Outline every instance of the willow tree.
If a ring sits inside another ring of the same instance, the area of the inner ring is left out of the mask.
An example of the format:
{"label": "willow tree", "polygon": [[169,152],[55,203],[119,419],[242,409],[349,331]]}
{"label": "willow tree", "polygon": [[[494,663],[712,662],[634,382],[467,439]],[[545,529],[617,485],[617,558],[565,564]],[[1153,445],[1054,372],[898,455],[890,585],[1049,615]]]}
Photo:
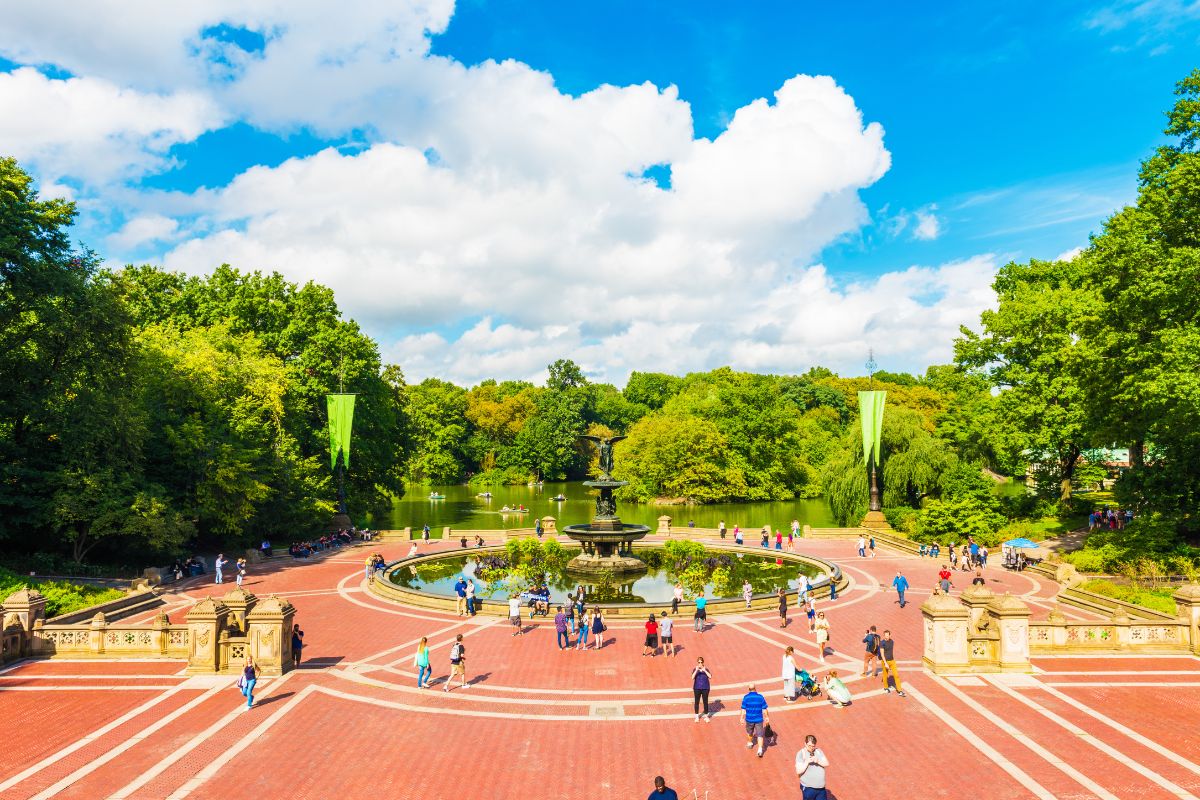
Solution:
{"label": "willow tree", "polygon": [[[960,464],[952,448],[931,433],[922,414],[911,409],[896,408],[884,416],[881,444],[881,489],[884,508],[903,506],[918,508],[925,497],[940,495],[946,476]],[[825,492],[835,518],[840,525],[853,524],[867,512],[869,490],[867,473],[863,466],[862,438],[852,424],[844,439],[844,446],[840,453],[829,461],[824,477]]]}

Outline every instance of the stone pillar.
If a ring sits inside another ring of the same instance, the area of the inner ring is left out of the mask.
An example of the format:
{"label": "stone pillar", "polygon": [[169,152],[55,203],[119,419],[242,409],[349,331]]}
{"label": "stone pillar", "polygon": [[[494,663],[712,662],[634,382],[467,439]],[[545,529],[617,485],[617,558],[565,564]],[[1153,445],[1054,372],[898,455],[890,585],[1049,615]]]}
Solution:
{"label": "stone pillar", "polygon": [[4,600],[3,611],[0,615],[0,633],[9,626],[9,621],[14,618],[22,631],[19,652],[22,657],[32,654],[34,629],[45,620],[45,611],[46,599],[40,592],[24,588],[11,594]]}
{"label": "stone pillar", "polygon": [[91,620],[89,632],[89,649],[92,654],[97,655],[102,655],[105,651],[105,637],[107,630],[107,621],[104,612],[97,612]]}
{"label": "stone pillar", "polygon": [[152,625],[153,632],[152,637],[152,645],[157,647],[160,654],[164,656],[168,655],[170,640],[169,630],[170,626],[168,615],[164,613],[159,613],[154,618]]}
{"label": "stone pillar", "polygon": [[1115,640],[1114,645],[1116,649],[1123,650],[1130,649],[1132,644],[1131,629],[1132,621],[1123,608],[1118,607],[1112,616],[1111,621],[1114,628]]}
{"label": "stone pillar", "polygon": [[805,524],[802,528],[802,538],[811,538],[812,534],[812,525]]}
{"label": "stone pillar", "polygon": [[658,527],[656,533],[660,535],[670,536],[671,530],[671,524],[672,518],[668,515],[663,515],[658,518]]}
{"label": "stone pillar", "polygon": [[1181,622],[1186,625],[1189,631],[1190,647],[1194,654],[1200,655],[1200,584],[1192,583],[1181,587],[1173,595],[1176,605],[1176,613]]}
{"label": "stone pillar", "polygon": [[972,585],[960,594],[961,601],[966,605],[969,611],[969,617],[972,627],[978,628],[982,617],[987,613],[987,606],[994,601],[996,596],[993,591],[982,585]]}
{"label": "stone pillar", "polygon": [[1000,638],[999,669],[1003,672],[1015,672],[1032,673],[1033,669],[1029,658],[1029,624],[1030,610],[1027,604],[1007,593],[992,602],[988,607],[988,611],[999,631]]}
{"label": "stone pillar", "polygon": [[244,635],[247,629],[246,624],[247,615],[252,611],[257,601],[256,596],[236,586],[220,599],[229,612],[228,624],[232,627],[236,627],[240,635]]}
{"label": "stone pillar", "polygon": [[406,540],[412,540],[412,530],[411,526],[408,526],[403,529],[403,538]]}
{"label": "stone pillar", "polygon": [[291,632],[296,609],[285,599],[272,595],[257,604],[247,618],[249,629],[249,652],[263,675],[280,675],[292,669]]}
{"label": "stone pillar", "polygon": [[218,638],[225,627],[229,611],[223,603],[208,597],[195,605],[188,613],[186,617],[189,633],[189,654],[187,672],[192,673],[211,673],[219,671],[219,655]]}
{"label": "stone pillar", "polygon": [[451,536],[451,527],[447,526],[443,528],[443,532],[442,537],[444,541],[449,541]]}
{"label": "stone pillar", "polygon": [[969,610],[966,606],[948,595],[938,594],[930,597],[921,607],[924,624],[924,639],[923,664],[936,674],[958,674],[969,672],[968,643]]}
{"label": "stone pillar", "polygon": [[557,534],[556,518],[552,516],[547,516],[542,518],[542,523],[545,535],[552,535]]}
{"label": "stone pillar", "polygon": [[1067,630],[1068,621],[1058,605],[1055,605],[1047,616],[1047,623],[1051,626],[1050,643],[1055,649],[1065,648],[1067,644]]}

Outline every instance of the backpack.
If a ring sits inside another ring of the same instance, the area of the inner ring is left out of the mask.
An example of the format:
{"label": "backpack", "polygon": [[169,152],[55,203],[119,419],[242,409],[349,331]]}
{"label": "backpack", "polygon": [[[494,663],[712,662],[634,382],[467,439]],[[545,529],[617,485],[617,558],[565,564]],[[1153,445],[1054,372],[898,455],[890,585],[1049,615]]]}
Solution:
{"label": "backpack", "polygon": [[450,660],[452,664],[458,664],[461,660],[462,647],[461,644],[456,642],[452,645],[450,653]]}

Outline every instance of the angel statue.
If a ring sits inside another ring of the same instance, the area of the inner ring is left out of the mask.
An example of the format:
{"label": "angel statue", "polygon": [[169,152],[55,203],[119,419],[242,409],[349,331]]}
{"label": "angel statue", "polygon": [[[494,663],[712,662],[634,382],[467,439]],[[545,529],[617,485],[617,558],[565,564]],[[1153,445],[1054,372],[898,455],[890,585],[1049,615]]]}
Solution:
{"label": "angel statue", "polygon": [[613,467],[613,445],[627,437],[623,435],[606,438],[590,435],[581,435],[577,438],[594,442],[598,452],[598,461],[602,479],[611,479],[611,471]]}

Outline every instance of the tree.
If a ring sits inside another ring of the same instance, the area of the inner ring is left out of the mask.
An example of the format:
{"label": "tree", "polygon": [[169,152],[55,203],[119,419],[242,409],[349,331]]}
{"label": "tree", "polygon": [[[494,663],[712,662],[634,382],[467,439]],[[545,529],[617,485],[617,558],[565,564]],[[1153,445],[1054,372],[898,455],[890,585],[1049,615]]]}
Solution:
{"label": "tree", "polygon": [[997,405],[998,416],[1034,466],[1040,489],[1054,492],[1063,503],[1071,498],[1073,473],[1083,450],[1091,445],[1085,390],[1079,380],[1081,365],[1091,357],[1089,349],[1080,343],[1080,333],[1087,319],[1096,312],[1097,296],[1085,278],[1085,268],[1080,260],[1047,262],[1034,259],[1026,264],[1010,263],[1000,269],[993,284],[998,298],[998,309],[982,312],[980,334],[963,327],[955,343],[956,363],[962,369],[985,377],[990,385],[1000,389]]}
{"label": "tree", "polygon": [[1082,326],[1081,345],[1095,352],[1095,359],[1082,365],[1081,373],[1092,421],[1101,443],[1125,442],[1131,450],[1131,467],[1116,486],[1124,502],[1168,515],[1185,534],[1200,532],[1200,520],[1195,511],[1200,501],[1200,316],[1195,289],[1200,283],[1200,77],[1197,69],[1176,87],[1177,102],[1169,113],[1166,134],[1176,140],[1160,147],[1141,166],[1137,204],[1113,215],[1080,258],[1097,290],[1097,312]]}
{"label": "tree", "polygon": [[715,423],[702,419],[673,417],[665,414],[655,414],[642,419],[630,430],[628,440],[622,443],[620,456],[615,466],[613,478],[630,481],[630,486],[620,492],[629,499],[645,502],[658,497],[687,498],[694,502],[721,502],[742,498],[749,494],[743,471]]}
{"label": "tree", "polygon": [[548,374],[547,387],[554,391],[561,391],[585,386],[588,382],[579,366],[569,359],[559,359],[548,366]]}
{"label": "tree", "polygon": [[680,378],[672,375],[661,373],[639,372],[631,372],[623,393],[625,399],[632,403],[638,404],[650,410],[657,410],[663,407],[667,401],[676,395],[682,387],[684,381]]}

